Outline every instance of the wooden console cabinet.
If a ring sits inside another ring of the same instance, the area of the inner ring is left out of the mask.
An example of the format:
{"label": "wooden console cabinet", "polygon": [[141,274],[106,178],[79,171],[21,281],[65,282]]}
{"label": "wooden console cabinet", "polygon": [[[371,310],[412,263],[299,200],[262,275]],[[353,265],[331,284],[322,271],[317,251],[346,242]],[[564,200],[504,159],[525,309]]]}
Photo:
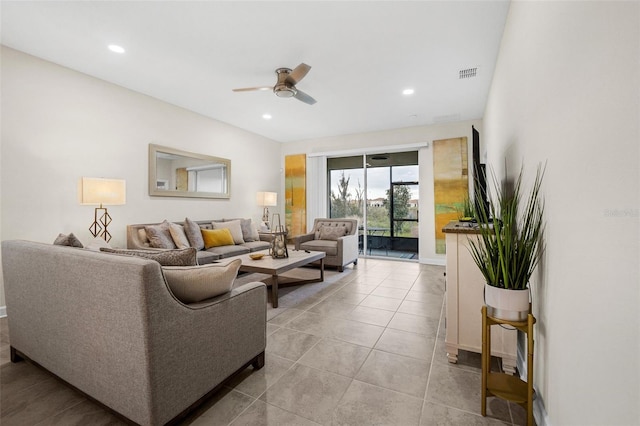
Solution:
{"label": "wooden console cabinet", "polygon": [[[454,221],[444,227],[446,242],[446,333],[445,342],[448,360],[452,363],[457,363],[459,349],[478,353],[482,353],[482,320],[481,309],[484,304],[484,289],[485,281],[469,251],[469,238],[477,238],[477,231],[472,224]],[[492,355],[502,358],[503,370],[509,374],[514,374],[516,365],[516,330],[497,327],[493,334],[491,341],[491,351]]]}

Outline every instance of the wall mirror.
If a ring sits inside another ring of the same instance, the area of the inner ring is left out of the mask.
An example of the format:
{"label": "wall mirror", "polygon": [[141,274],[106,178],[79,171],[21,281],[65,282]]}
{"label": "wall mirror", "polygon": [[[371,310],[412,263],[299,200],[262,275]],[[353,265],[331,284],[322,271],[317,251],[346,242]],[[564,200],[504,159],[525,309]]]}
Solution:
{"label": "wall mirror", "polygon": [[205,198],[230,198],[230,185],[231,161],[223,158],[193,153],[149,143],[149,195],[154,196],[188,197]]}

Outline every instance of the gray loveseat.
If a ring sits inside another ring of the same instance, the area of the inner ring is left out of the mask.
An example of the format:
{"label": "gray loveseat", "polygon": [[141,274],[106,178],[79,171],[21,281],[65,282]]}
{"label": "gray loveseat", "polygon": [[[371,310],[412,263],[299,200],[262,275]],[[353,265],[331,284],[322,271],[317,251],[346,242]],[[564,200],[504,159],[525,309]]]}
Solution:
{"label": "gray loveseat", "polygon": [[[214,262],[218,260],[262,250],[268,249],[270,245],[270,240],[269,235],[262,234],[259,241],[251,241],[238,244],[214,247],[204,250],[197,251],[197,260],[200,265]],[[127,249],[133,249],[162,250],[152,248],[146,233],[145,227],[153,225],[161,225],[158,223],[150,223],[146,224],[137,224],[127,225]],[[194,221],[203,229],[213,229],[212,222],[222,222],[236,220],[240,219],[229,219],[225,220]],[[184,225],[184,222],[173,222],[180,225]]]}
{"label": "gray loveseat", "polygon": [[358,221],[355,219],[336,219],[325,218],[321,219],[315,219],[313,228],[310,233],[295,237],[295,248],[298,250],[322,251],[326,253],[326,257],[324,261],[325,265],[337,267],[338,271],[342,272],[345,266],[350,263],[357,264],[358,258]]}
{"label": "gray loveseat", "polygon": [[83,249],[23,241],[2,241],[2,260],[12,361],[28,358],[106,406],[134,422],[143,425],[161,425],[177,419],[233,375],[252,364],[256,368],[263,367],[266,342],[266,289],[263,283],[248,283],[214,298],[190,305],[183,304],[172,295],[158,262],[141,258],[103,253]]}

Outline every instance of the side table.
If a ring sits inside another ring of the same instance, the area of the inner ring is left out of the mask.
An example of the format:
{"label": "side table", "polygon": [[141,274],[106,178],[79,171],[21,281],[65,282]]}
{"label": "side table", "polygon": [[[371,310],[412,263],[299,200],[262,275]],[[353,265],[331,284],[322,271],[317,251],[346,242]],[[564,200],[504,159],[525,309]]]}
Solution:
{"label": "side table", "polygon": [[[526,321],[511,321],[499,319],[488,315],[486,305],[481,308],[482,316],[482,379],[481,414],[486,417],[486,397],[495,396],[521,405],[527,412],[527,426],[533,426],[533,400],[535,396],[533,389],[533,361],[534,349],[533,326],[536,320],[530,311]],[[508,325],[527,334],[527,382],[523,381],[519,377],[503,373],[491,372],[491,329],[492,325]]]}

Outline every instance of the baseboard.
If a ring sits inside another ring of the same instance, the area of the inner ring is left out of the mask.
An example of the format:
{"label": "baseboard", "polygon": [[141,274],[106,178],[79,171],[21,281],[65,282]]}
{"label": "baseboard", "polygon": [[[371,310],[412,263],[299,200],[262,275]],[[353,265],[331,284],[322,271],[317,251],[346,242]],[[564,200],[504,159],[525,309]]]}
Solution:
{"label": "baseboard", "polygon": [[[536,426],[551,426],[548,416],[545,409],[543,401],[538,390],[534,384],[534,389],[536,396],[533,402],[533,413]],[[517,354],[516,365],[521,379],[526,381],[527,375],[527,366],[524,360],[526,359],[526,344],[521,346],[519,341],[517,347]]]}
{"label": "baseboard", "polygon": [[6,306],[1,306],[0,309],[0,318],[6,317],[7,316],[6,311]]}
{"label": "baseboard", "polygon": [[446,259],[444,258],[420,258],[419,261],[420,264],[424,264],[442,266],[446,266]]}

